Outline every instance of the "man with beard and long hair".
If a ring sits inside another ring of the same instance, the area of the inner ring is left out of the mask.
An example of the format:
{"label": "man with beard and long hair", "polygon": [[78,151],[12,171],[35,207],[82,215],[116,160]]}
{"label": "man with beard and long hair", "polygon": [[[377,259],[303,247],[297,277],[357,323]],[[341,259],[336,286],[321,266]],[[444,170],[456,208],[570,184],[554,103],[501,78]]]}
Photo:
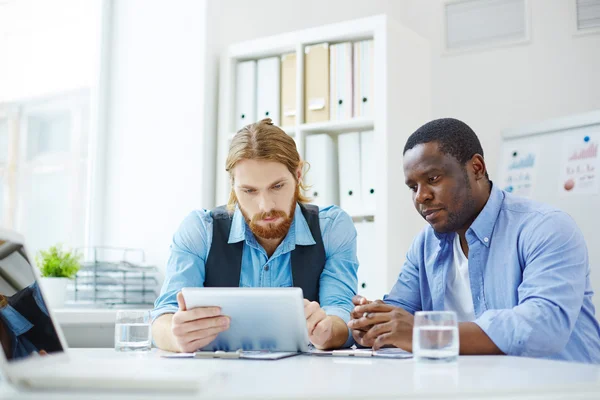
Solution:
{"label": "man with beard and long hair", "polygon": [[210,211],[204,210],[192,212],[183,222],[173,238],[164,284],[155,305],[152,329],[155,342],[162,349],[178,352],[191,352],[210,344],[219,333],[229,328],[229,318],[220,314],[218,307],[204,307],[187,310],[180,290],[185,287],[301,287],[304,294],[306,324],[311,342],[319,349],[332,349],[349,345],[353,341],[347,327],[357,287],[356,231],[350,216],[336,206],[321,208],[311,205],[303,193],[306,188],[303,181],[305,163],[301,160],[293,139],[267,119],[242,128],[232,139],[226,164],[232,186],[228,204]]}
{"label": "man with beard and long hair", "polygon": [[449,117],[426,123],[409,137],[404,149],[404,168],[405,182],[412,195],[415,208],[429,224],[413,242],[396,284],[384,299],[372,302],[360,296],[353,298],[355,306],[349,326],[358,345],[375,347],[392,346],[412,351],[414,313],[418,311],[455,311],[459,322],[459,354],[504,354],[516,356],[539,357],[600,364],[600,327],[594,315],[587,248],[582,233],[569,215],[552,207],[502,191],[489,179],[480,142],[473,130],[463,122]]}

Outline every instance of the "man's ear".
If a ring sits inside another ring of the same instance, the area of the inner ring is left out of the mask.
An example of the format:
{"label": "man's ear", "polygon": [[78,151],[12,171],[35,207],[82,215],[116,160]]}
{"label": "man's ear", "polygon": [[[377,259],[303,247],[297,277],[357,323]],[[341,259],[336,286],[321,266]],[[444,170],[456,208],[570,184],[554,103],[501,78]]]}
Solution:
{"label": "man's ear", "polygon": [[486,171],[487,171],[484,158],[480,155],[476,154],[472,157],[471,162],[471,167],[474,174],[476,180],[478,180],[482,179],[486,177]]}

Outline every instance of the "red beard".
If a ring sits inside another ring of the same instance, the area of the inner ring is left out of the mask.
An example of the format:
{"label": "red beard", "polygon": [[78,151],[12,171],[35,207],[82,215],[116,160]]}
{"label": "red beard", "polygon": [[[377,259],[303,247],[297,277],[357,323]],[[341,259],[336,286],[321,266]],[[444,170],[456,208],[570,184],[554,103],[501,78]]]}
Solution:
{"label": "red beard", "polygon": [[[250,219],[243,213],[245,219],[254,235],[260,238],[269,240],[270,239],[280,239],[286,236],[292,223],[294,216],[297,202],[297,198],[295,197],[288,214],[280,210],[271,210],[270,212],[264,213],[256,214]],[[258,222],[267,218],[272,218],[275,217],[279,217],[283,220],[276,223],[277,224],[271,223],[259,225]]]}

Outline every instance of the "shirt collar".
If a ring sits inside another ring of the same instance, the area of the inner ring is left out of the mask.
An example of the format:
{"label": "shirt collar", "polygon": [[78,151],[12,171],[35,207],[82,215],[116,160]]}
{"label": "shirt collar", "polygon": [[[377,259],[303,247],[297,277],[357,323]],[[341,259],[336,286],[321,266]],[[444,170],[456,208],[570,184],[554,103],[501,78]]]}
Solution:
{"label": "shirt collar", "polygon": [[[306,220],[298,203],[296,205],[293,222],[287,235],[284,241],[290,241],[292,244],[306,246],[316,244]],[[236,205],[232,220],[228,244],[244,241],[251,238],[254,239],[253,235],[238,206]]]}
{"label": "shirt collar", "polygon": [[[467,231],[467,237],[470,236],[469,232],[486,246],[489,247],[493,230],[501,208],[505,195],[503,191],[496,186],[490,181],[491,188],[490,195],[486,204],[482,210]],[[441,241],[454,239],[455,232],[447,233],[438,233],[434,231],[435,236]]]}
{"label": "shirt collar", "polygon": [[470,230],[487,248],[490,245],[492,233],[505,197],[505,193],[490,181],[491,187],[490,195],[486,204],[475,220],[471,225],[467,232],[467,236]]}

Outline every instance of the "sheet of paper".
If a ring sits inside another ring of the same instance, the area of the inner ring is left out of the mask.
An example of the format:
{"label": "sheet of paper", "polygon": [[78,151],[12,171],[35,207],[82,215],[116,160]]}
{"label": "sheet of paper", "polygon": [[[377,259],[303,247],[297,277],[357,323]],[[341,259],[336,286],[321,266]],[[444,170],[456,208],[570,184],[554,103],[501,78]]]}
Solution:
{"label": "sheet of paper", "polygon": [[580,194],[597,194],[600,189],[600,179],[599,175],[600,165],[600,158],[598,154],[598,148],[600,141],[600,133],[595,134],[588,134],[577,136],[572,136],[564,139],[563,151],[563,156],[561,160],[561,175],[559,183],[559,189],[562,195],[568,196]]}
{"label": "sheet of paper", "polygon": [[276,360],[284,358],[296,356],[302,354],[298,352],[278,352],[256,351],[245,351],[241,354],[240,358],[244,359],[267,360]]}

